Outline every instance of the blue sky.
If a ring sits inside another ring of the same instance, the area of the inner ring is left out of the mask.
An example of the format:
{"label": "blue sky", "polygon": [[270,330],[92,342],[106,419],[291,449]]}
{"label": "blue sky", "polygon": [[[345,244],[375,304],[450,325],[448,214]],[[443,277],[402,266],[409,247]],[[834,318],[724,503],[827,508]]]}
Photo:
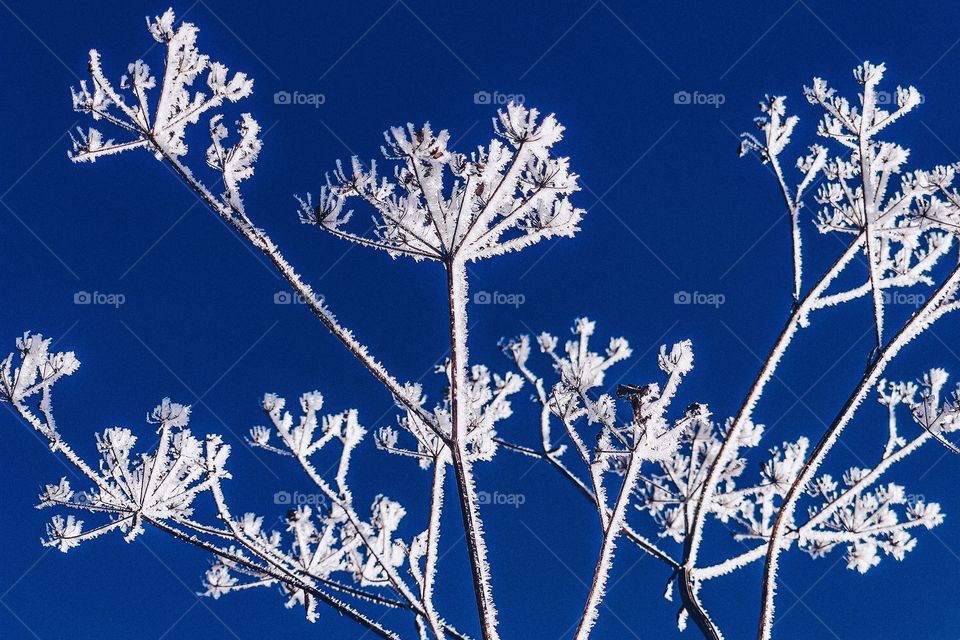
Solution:
{"label": "blue sky", "polygon": [[[202,0],[175,5],[178,15],[201,26],[201,49],[256,78],[254,95],[243,104],[264,125],[264,151],[245,192],[249,210],[338,313],[401,379],[423,379],[434,398],[440,383],[429,370],[446,352],[444,278],[438,267],[375,255],[299,225],[292,195],[315,189],[337,159],[377,156],[386,126],[429,120],[468,148],[489,141],[492,106],[476,96],[521,95],[527,104],[555,114],[568,129],[560,149],[583,179],[575,202],[589,211],[580,235],[475,267],[472,290],[524,295],[523,305],[471,305],[471,357],[505,370],[497,339],[543,329],[562,335],[577,315],[597,319],[600,337],[625,335],[636,349],[627,382],[646,383],[658,376],[652,348],[687,337],[694,341],[697,367],[683,388],[682,402],[705,401],[720,417],[733,414],[790,308],[789,223],[771,175],[753,159],[737,159],[737,132],[749,130],[764,93],[788,95],[788,107],[802,118],[792,155],[814,140],[817,113],[802,100],[801,87],[817,74],[852,95],[851,69],[863,59],[887,62],[889,84],[916,84],[926,103],[889,132],[921,167],[957,161],[960,9],[955,3],[817,2],[727,4],[498,2],[461,5],[440,2],[238,3]],[[249,427],[262,422],[257,400],[268,390],[290,397],[319,388],[333,410],[356,406],[368,428],[392,421],[391,401],[302,306],[274,304],[284,283],[162,166],[145,152],[74,167],[65,156],[78,115],[70,111],[69,88],[85,76],[86,51],[96,46],[115,74],[153,45],[142,20],[167,6],[126,1],[55,10],[44,4],[0,0],[0,74],[4,153],[0,154],[0,227],[4,239],[0,336],[7,347],[26,328],[58,338],[85,363],[78,374],[58,386],[59,425],[81,452],[93,455],[93,432],[115,424],[144,429],[143,417],[164,395],[194,406],[194,430],[221,433],[234,442],[232,495],[237,505],[270,515],[276,490],[310,490],[295,470],[238,444]],[[251,591],[215,601],[197,598],[206,557],[153,531],[130,545],[113,536],[63,555],[38,544],[50,512],[33,509],[38,489],[68,473],[33,434],[4,410],[0,537],[0,638],[253,638],[325,633],[329,638],[355,638],[357,629],[328,610],[314,628],[272,591]],[[777,638],[955,637],[960,615],[947,585],[960,569],[960,502],[954,480],[959,461],[930,446],[892,474],[912,492],[941,503],[948,520],[931,532],[918,532],[919,546],[902,564],[887,560],[863,577],[846,570],[840,551],[816,562],[794,550],[784,561]],[[505,638],[561,638],[580,613],[598,542],[595,513],[548,468],[505,453],[476,472],[483,490],[524,494],[523,506],[489,506],[484,512]],[[870,350],[871,311],[866,300],[827,314],[799,339],[756,417],[775,426],[767,447],[803,433],[819,437],[855,383]],[[596,638],[673,638],[675,605],[660,598],[667,575],[661,565],[623,546]],[[425,475],[407,462],[387,457],[367,442],[353,466],[359,502],[385,491],[408,506],[405,537],[422,529]],[[703,597],[731,638],[752,637],[759,600],[759,565],[705,587]],[[932,365],[959,372],[956,319],[948,319],[904,354],[889,375],[910,380]],[[455,621],[471,620],[463,545],[455,545],[460,522],[449,511],[439,606]],[[872,460],[883,443],[880,408],[871,401],[828,467],[836,474],[861,456]],[[803,225],[812,275],[841,249],[836,238],[819,236],[808,219]],[[521,397],[518,417],[500,431],[519,441],[536,442],[532,413]],[[723,294],[719,307],[673,304],[679,291]],[[123,305],[76,305],[79,291],[123,295]],[[277,92],[323,96],[323,104],[277,104]],[[711,532],[722,550],[731,545],[720,528]],[[688,104],[676,99],[678,91],[699,96]]]}

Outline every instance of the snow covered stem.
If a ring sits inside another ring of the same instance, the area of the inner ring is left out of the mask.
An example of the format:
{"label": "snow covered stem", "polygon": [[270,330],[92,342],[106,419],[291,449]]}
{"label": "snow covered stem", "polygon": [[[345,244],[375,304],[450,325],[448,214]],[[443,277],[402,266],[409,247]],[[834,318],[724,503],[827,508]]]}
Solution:
{"label": "snow covered stem", "polygon": [[575,636],[575,640],[587,640],[599,614],[599,606],[605,594],[606,585],[613,562],[613,557],[618,537],[622,531],[630,498],[636,487],[644,459],[639,454],[632,454],[629,464],[612,512],[609,516],[603,535],[603,540],[586,602]]}
{"label": "snow covered stem", "polygon": [[799,187],[795,196],[791,194],[777,156],[772,156],[770,162],[791,217],[791,241],[793,260],[794,286],[793,297],[794,304],[798,305],[800,301],[802,282],[802,238],[800,230],[800,220],[799,216],[802,205],[801,200],[802,192]]}
{"label": "snow covered stem", "polygon": [[875,155],[871,126],[876,106],[875,87],[880,78],[875,77],[864,82],[862,105],[863,112],[861,116],[858,138],[861,184],[863,198],[862,202],[869,278],[871,286],[871,295],[875,319],[875,353],[879,352],[883,343],[883,335],[884,303],[879,281],[881,276],[879,272],[881,259],[876,230],[879,203],[876,199],[883,196],[873,183],[873,167]]}
{"label": "snow covered stem", "polygon": [[158,144],[154,149],[166,159],[177,175],[220,217],[267,257],[297,294],[301,296],[311,311],[321,322],[403,406],[416,414],[428,425],[434,425],[433,419],[419,406],[409,400],[401,385],[351,332],[340,323],[321,298],[315,294],[311,286],[305,282],[266,233],[252,224],[248,217],[220,201],[185,167]]}
{"label": "snow covered stem", "polygon": [[[610,509],[598,498],[596,492],[592,489],[580,478],[559,458],[558,449],[552,446],[549,440],[545,440],[541,451],[506,441],[498,438],[497,443],[508,450],[540,460],[546,461],[576,488],[578,493],[582,496],[600,511],[602,519],[609,518]],[[640,549],[665,564],[673,571],[679,570],[680,566],[676,561],[649,539],[639,534],[628,522],[624,521],[623,526],[623,534]],[[541,414],[549,420],[550,414],[546,404],[546,398],[542,394],[542,380],[537,379],[530,374],[530,379],[537,389],[538,400],[544,408]],[[588,468],[590,462],[584,461]],[[544,423],[543,416],[540,422]]]}
{"label": "snow covered stem", "polygon": [[820,440],[786,495],[775,520],[768,545],[764,576],[760,622],[758,632],[758,640],[771,640],[775,610],[776,583],[780,552],[788,543],[787,534],[793,523],[793,518],[797,503],[804,489],[813,478],[827,455],[851,421],[860,405],[873,390],[886,368],[907,344],[945,315],[960,308],[960,303],[953,300],[960,282],[960,265],[957,265],[931,297],[910,319],[887,345],[881,348],[876,358],[844,405],[839,414]]}
{"label": "snow covered stem", "polygon": [[701,629],[712,629],[707,637],[721,637],[696,597],[695,571],[707,516],[723,470],[736,455],[742,432],[752,421],[753,412],[794,337],[829,286],[863,248],[865,237],[861,232],[808,293],[794,308],[779,336],[757,375],[706,477],[700,499],[694,512],[693,525],[685,546],[681,591],[694,607],[688,612]]}
{"label": "snow covered stem", "polygon": [[[446,463],[442,454],[434,460],[430,502],[430,511],[428,527],[423,579],[421,591],[421,599],[429,623],[435,628],[440,620],[436,611],[433,600],[434,587],[436,580],[442,511],[444,499],[444,484],[446,477]],[[437,640],[443,640],[443,636],[439,636]]]}
{"label": "snow covered stem", "polygon": [[450,342],[450,364],[451,438],[450,446],[452,463],[457,484],[465,537],[468,549],[477,607],[480,618],[483,640],[498,640],[496,609],[494,603],[482,523],[480,517],[471,461],[466,450],[469,426],[466,422],[467,409],[466,388],[466,375],[468,367],[467,315],[468,286],[465,263],[454,254],[445,262],[448,290]]}

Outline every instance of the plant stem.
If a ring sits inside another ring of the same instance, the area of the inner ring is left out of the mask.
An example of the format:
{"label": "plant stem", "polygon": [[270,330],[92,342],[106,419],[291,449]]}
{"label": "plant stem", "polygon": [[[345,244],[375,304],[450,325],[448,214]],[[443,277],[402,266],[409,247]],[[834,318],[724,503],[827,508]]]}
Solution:
{"label": "plant stem", "polygon": [[[600,553],[597,562],[587,600],[575,636],[575,640],[587,640],[597,619],[599,606],[605,594],[605,589],[612,563],[617,540],[625,522],[626,510],[642,467],[643,458],[638,453],[633,453],[612,512],[607,521]],[[601,504],[601,509],[606,508]]]}
{"label": "plant stem", "polygon": [[451,359],[450,364],[450,398],[452,423],[450,449],[458,490],[465,537],[468,549],[477,607],[480,619],[482,639],[487,640],[498,640],[496,609],[494,604],[482,524],[479,514],[471,461],[467,449],[469,425],[467,419],[466,379],[468,367],[467,326],[467,313],[466,309],[468,288],[464,263],[454,256],[446,262],[450,322],[449,326]]}
{"label": "plant stem", "polygon": [[269,260],[320,321],[405,408],[413,412],[427,425],[434,426],[432,418],[421,408],[407,398],[402,386],[367,349],[354,337],[353,333],[339,322],[323,301],[301,277],[265,232],[253,225],[246,216],[238,217],[233,210],[223,204],[175,158],[166,153],[161,146],[151,142],[155,150],[162,154],[174,171],[201,199],[215,213],[237,231]]}
{"label": "plant stem", "polygon": [[[441,520],[444,495],[444,484],[446,473],[446,462],[442,454],[434,459],[430,506],[430,511],[424,569],[423,584],[421,594],[422,603],[432,629],[439,629],[441,625],[433,601],[434,584],[436,579]],[[437,640],[445,640],[441,634]]]}

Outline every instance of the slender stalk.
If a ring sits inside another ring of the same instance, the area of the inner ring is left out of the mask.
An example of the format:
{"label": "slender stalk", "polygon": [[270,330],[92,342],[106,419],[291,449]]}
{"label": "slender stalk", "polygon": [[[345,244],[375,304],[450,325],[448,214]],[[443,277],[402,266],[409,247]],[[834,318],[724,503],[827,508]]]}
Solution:
{"label": "slender stalk", "polygon": [[[603,599],[613,560],[617,540],[623,530],[628,505],[640,477],[643,462],[647,459],[644,454],[646,441],[652,442],[665,434],[660,431],[669,427],[659,425],[664,422],[663,415],[675,395],[681,379],[688,369],[677,368],[670,371],[661,393],[647,405],[643,405],[640,400],[633,399],[632,439],[625,452],[629,457],[627,468],[612,511],[603,532],[603,541],[585,606],[575,636],[576,640],[587,640],[599,614],[599,606]],[[601,505],[601,511],[605,513],[605,505]],[[585,343],[581,342],[581,353]]]}
{"label": "slender stalk", "polygon": [[700,582],[692,577],[692,570],[682,566],[678,575],[678,589],[684,609],[707,640],[723,640],[723,636],[719,629],[713,622],[699,598]]}
{"label": "slender stalk", "polygon": [[793,259],[794,286],[793,295],[794,305],[799,304],[801,291],[802,277],[802,237],[800,231],[799,218],[800,204],[799,200],[801,196],[798,189],[796,197],[792,196],[788,187],[777,156],[771,155],[770,162],[785,201],[788,207],[791,219],[791,243]]}
{"label": "slender stalk", "polygon": [[607,498],[602,476],[602,467],[590,459],[590,454],[585,444],[575,428],[565,416],[559,415],[560,419],[567,432],[568,436],[573,443],[591,479],[592,493],[599,517],[601,529],[605,532],[609,528],[610,516],[608,515]]}
{"label": "slender stalk", "polygon": [[[421,593],[421,600],[431,626],[434,630],[440,628],[440,621],[433,602],[434,587],[436,579],[439,543],[441,528],[441,520],[444,497],[444,486],[446,467],[446,462],[442,454],[434,459],[430,506],[430,512],[427,537],[427,545],[425,557],[423,583]],[[444,640],[441,635],[437,640]]]}
{"label": "slender stalk", "polygon": [[858,135],[861,185],[863,208],[862,212],[865,232],[869,275],[875,319],[876,351],[882,347],[884,312],[882,292],[879,284],[880,276],[878,272],[880,257],[879,239],[876,235],[876,220],[878,213],[877,199],[879,195],[876,187],[873,183],[874,146],[871,137],[870,125],[874,118],[876,100],[874,82],[866,81],[863,88],[862,110]]}
{"label": "slender stalk", "polygon": [[[499,444],[509,450],[538,459],[544,459],[575,487],[580,495],[586,499],[592,504],[597,505],[597,498],[593,491],[562,462],[555,457],[552,452],[542,452],[498,439]],[[665,564],[672,570],[676,571],[680,566],[676,561],[654,543],[634,530],[626,521],[623,525],[623,534],[640,549]],[[609,517],[610,509],[606,507],[607,517]]]}
{"label": "slender stalk", "polygon": [[245,216],[237,216],[233,210],[222,203],[175,158],[171,156],[156,142],[150,141],[155,150],[163,155],[174,171],[201,199],[215,213],[237,231],[265,256],[278,270],[282,276],[321,322],[405,408],[413,412],[427,425],[434,426],[434,421],[418,406],[407,398],[402,386],[367,349],[355,338],[350,330],[342,326],[323,301],[301,277],[266,233],[255,227]]}
{"label": "slender stalk", "polygon": [[455,256],[446,262],[448,297],[450,320],[449,326],[451,359],[450,389],[452,427],[450,449],[458,490],[465,537],[468,549],[477,608],[480,617],[482,638],[486,640],[498,640],[496,609],[494,603],[482,523],[479,514],[472,465],[467,453],[468,428],[466,412],[466,377],[468,365],[468,351],[466,338],[467,324],[467,284],[465,264]]}
{"label": "slender stalk", "polygon": [[611,515],[609,516],[587,600],[574,637],[578,640],[587,640],[599,614],[599,605],[604,596],[617,540],[622,530],[627,508],[642,467],[642,457],[635,453],[632,456]]}

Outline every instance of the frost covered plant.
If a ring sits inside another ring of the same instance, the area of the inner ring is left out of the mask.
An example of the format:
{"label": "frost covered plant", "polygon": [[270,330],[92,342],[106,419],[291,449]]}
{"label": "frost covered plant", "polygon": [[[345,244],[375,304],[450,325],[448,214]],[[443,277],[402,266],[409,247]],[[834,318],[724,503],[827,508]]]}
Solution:
{"label": "frost covered plant", "polygon": [[[502,637],[473,468],[505,451],[546,461],[596,510],[599,550],[574,637],[584,640],[594,633],[620,544],[633,544],[667,566],[667,599],[680,596],[679,627],[694,623],[707,638],[723,637],[701,601],[701,586],[753,562],[765,561],[759,638],[772,636],[779,556],[794,547],[815,558],[842,552],[851,571],[866,572],[887,556],[901,561],[916,545],[918,532],[943,521],[938,504],[911,498],[906,488],[882,478],[889,469],[930,440],[957,452],[950,435],[960,428],[960,403],[946,390],[947,372],[933,368],[917,382],[887,383],[884,372],[904,346],[957,307],[960,266],[946,265],[960,217],[954,166],[907,171],[908,151],[879,137],[921,103],[916,88],[897,89],[896,109],[887,112],[876,100],[885,67],[864,63],[853,74],[862,87],[855,105],[817,79],[805,96],[824,113],[818,132],[824,141],[799,157],[795,187],[782,160],[799,122],[779,96],[763,100],[757,134],[745,134],[742,150],[770,164],[791,215],[793,310],[735,415],[717,419],[705,403],[678,403],[683,380],[695,374],[693,346],[685,339],[659,349],[659,380],[645,385],[612,384],[608,371],[634,355],[627,340],[616,337],[597,348],[594,321],[578,318],[567,340],[548,333],[505,340],[501,345],[512,372],[469,360],[466,264],[530,247],[544,239],[575,236],[585,212],[570,202],[578,187],[568,159],[554,154],[564,130],[555,117],[512,103],[495,115],[491,142],[467,153],[449,149],[450,134],[425,124],[391,128],[385,135],[386,171],[356,159],[338,164],[316,193],[300,197],[300,220],[343,240],[444,268],[450,320],[449,358],[438,370],[446,382],[440,396],[429,403],[423,385],[397,380],[335,316],[247,211],[240,188],[251,177],[261,148],[257,119],[245,112],[232,135],[221,107],[251,95],[252,80],[199,53],[196,28],[167,12],[148,21],[149,33],[167,50],[161,73],[137,59],[116,82],[109,80],[96,50],[90,53],[90,79],[73,90],[74,107],[111,131],[78,130],[70,155],[75,162],[88,162],[142,148],[169,165],[209,208],[264,254],[320,321],[390,394],[401,412],[395,425],[371,425],[377,448],[410,459],[431,478],[426,520],[405,540],[401,527],[408,510],[381,490],[370,505],[355,503],[350,460],[369,434],[357,409],[326,413],[320,392],[303,393],[293,410],[277,395],[263,396],[264,423],[250,429],[248,445],[276,454],[276,464],[295,464],[326,500],[323,508],[301,507],[287,512],[280,528],[265,527],[269,514],[234,514],[224,492],[230,448],[218,435],[194,436],[188,428],[189,408],[165,399],[148,417],[146,429],[108,428],[96,437],[99,461],[92,467],[66,443],[54,419],[50,389],[79,366],[72,353],[52,353],[50,340],[26,333],[0,367],[0,396],[88,482],[79,492],[66,478],[45,487],[39,506],[54,508],[45,543],[64,552],[115,529],[131,540],[149,526],[212,554],[204,592],[214,598],[258,586],[277,587],[290,607],[300,607],[315,621],[322,605],[353,619],[366,633],[385,638],[467,638],[441,612],[435,597],[446,474],[453,474],[477,612],[475,626],[484,640]],[[814,321],[819,310],[866,297],[872,301],[876,342],[865,371],[825,433],[805,433],[792,442],[765,442],[759,403],[795,336]],[[887,438],[876,447],[875,463],[848,469],[837,479],[820,468],[864,400],[875,392],[888,411]],[[804,269],[803,238],[810,195],[821,209],[813,221],[820,233],[842,233],[850,240],[838,259],[812,284]],[[919,286],[933,289],[923,305],[902,326],[892,329],[883,304],[888,289]],[[520,428],[504,429],[521,391],[530,395],[540,411],[532,445],[519,440]],[[705,562],[705,537],[719,526],[746,546],[740,554]],[[187,145],[188,128],[204,120],[211,140],[201,163]],[[380,622],[388,609],[409,612],[413,624],[401,631]],[[353,223],[354,205],[373,217],[369,233]],[[851,274],[862,255],[867,266],[857,286]],[[217,194],[205,174],[223,186]]]}
{"label": "frost covered plant", "polygon": [[[397,548],[365,544],[374,564],[357,574],[361,585],[386,582],[414,608],[422,631],[441,638],[445,632],[432,602],[445,468],[451,466],[455,475],[484,638],[497,638],[497,621],[472,468],[474,463],[492,459],[498,448],[495,423],[511,415],[510,398],[524,383],[515,373],[501,376],[468,361],[466,331],[467,263],[522,249],[548,238],[575,235],[583,213],[567,197],[579,189],[567,159],[551,153],[564,130],[553,115],[541,116],[536,109],[510,104],[494,118],[495,138],[486,146],[464,154],[448,148],[449,134],[426,125],[393,128],[387,133],[386,160],[397,164],[389,179],[353,158],[347,169],[340,163],[317,195],[301,198],[301,219],[339,237],[397,255],[439,261],[447,272],[451,355],[444,369],[449,385],[440,403],[430,410],[420,386],[398,382],[334,316],[263,231],[252,224],[240,192],[240,184],[251,176],[260,149],[259,126],[250,114],[241,114],[235,143],[218,108],[250,95],[253,82],[242,73],[230,74],[225,66],[197,50],[197,27],[188,23],[177,24],[172,9],[147,22],[152,37],[168,49],[160,81],[144,61],[134,61],[116,84],[107,78],[96,50],[90,54],[91,83],[83,82],[73,93],[74,108],[118,130],[119,143],[95,128],[77,132],[70,157],[77,162],[93,162],[102,157],[144,147],[166,163],[220,216],[267,256],[327,327],[386,388],[406,413],[398,425],[416,441],[411,449],[400,443],[398,431],[380,428],[376,442],[386,450],[419,458],[421,467],[433,470],[431,521],[425,534],[408,545],[419,594],[415,594],[396,570]],[[307,395],[301,401],[305,418],[294,427],[280,400],[269,395],[264,403],[274,429],[254,428],[250,443],[293,456],[358,533],[364,530],[354,513],[346,476],[349,456],[363,434],[354,412],[318,423],[319,396]],[[211,143],[205,154],[206,165],[218,175],[225,191],[216,195],[188,164],[187,128],[203,118],[208,116]],[[342,441],[343,457],[332,485],[318,475],[310,457],[333,439]],[[371,235],[350,232],[348,202],[358,201],[372,210],[375,224]],[[220,563],[212,573],[219,594],[231,587],[230,564]],[[390,509],[392,523],[403,512]],[[282,446],[270,444],[275,431]],[[380,527],[378,539],[393,529]]]}

